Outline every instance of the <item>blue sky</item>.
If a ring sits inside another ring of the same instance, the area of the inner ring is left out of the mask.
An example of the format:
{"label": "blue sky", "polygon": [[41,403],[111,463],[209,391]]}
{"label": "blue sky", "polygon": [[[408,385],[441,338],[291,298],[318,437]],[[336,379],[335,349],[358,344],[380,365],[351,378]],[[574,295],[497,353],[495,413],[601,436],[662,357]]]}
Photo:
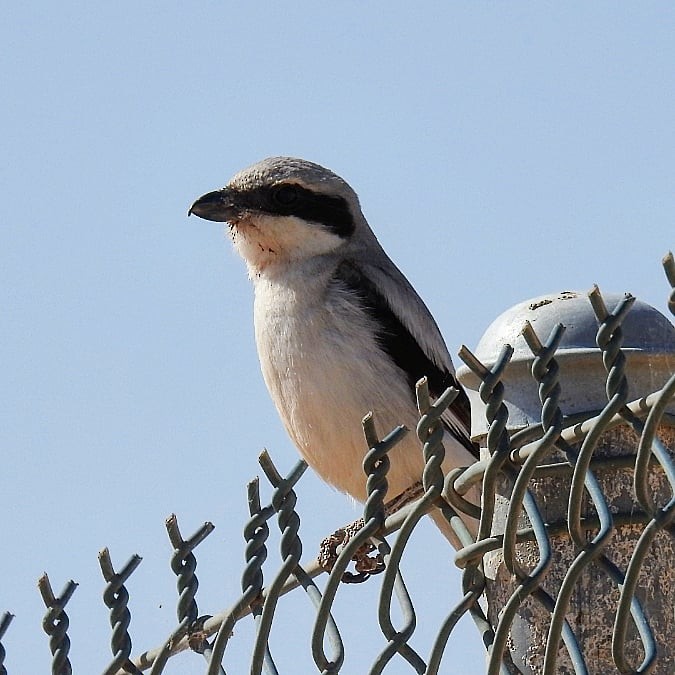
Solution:
{"label": "blue sky", "polygon": [[[224,184],[235,171],[267,155],[298,155],[331,167],[352,184],[379,239],[431,307],[454,355],[462,342],[473,348],[491,320],[516,302],[554,290],[586,290],[596,281],[604,291],[630,291],[663,311],[668,291],[659,259],[674,245],[675,77],[675,7],[670,3],[551,2],[325,3],[126,2],[93,4],[66,1],[9,4],[1,10],[0,203],[0,332],[3,385],[0,395],[1,525],[0,607],[17,615],[6,636],[7,666],[13,672],[48,672],[50,659],[35,582],[46,569],[58,591],[70,577],[81,583],[70,605],[73,664],[77,672],[99,672],[109,660],[107,618],[96,554],[106,544],[119,567],[135,552],[145,557],[131,581],[134,651],[159,644],[175,624],[175,593],[163,518],[176,511],[186,534],[211,519],[217,530],[199,549],[200,610],[214,614],[235,600],[242,566],[241,529],[246,519],[245,482],[258,472],[256,457],[267,446],[283,471],[297,458],[264,389],[253,342],[250,289],[244,270],[219,225],[185,217],[194,197]],[[436,619],[461,596],[451,553],[431,527],[423,528],[408,576],[430,614],[420,619],[419,645],[429,645]],[[358,515],[355,506],[308,475],[299,488],[308,558],[321,537]],[[475,631],[469,623],[450,641],[454,665],[467,675],[482,673],[483,658]],[[300,629],[276,635],[280,664],[309,653]],[[350,672],[359,672],[375,648],[365,644],[348,653]],[[246,628],[241,635],[227,672],[245,672]],[[165,672],[200,673],[202,665],[197,657],[180,660]],[[363,590],[345,590],[345,606],[363,604]],[[289,610],[293,627],[309,619]]]}

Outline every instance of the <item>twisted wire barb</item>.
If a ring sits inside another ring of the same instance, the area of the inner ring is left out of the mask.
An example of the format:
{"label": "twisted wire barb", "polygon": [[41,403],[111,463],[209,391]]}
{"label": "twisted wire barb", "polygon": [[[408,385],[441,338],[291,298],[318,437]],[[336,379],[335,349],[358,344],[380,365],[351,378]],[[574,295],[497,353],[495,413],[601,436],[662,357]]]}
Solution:
{"label": "twisted wire barb", "polygon": [[[516,536],[519,513],[526,496],[528,484],[537,467],[548,453],[553,449],[561,434],[563,425],[563,416],[559,406],[561,388],[559,382],[559,367],[554,357],[565,330],[563,324],[557,324],[544,345],[540,340],[529,322],[525,323],[522,334],[534,356],[531,370],[533,377],[538,384],[539,397],[542,408],[542,425],[543,435],[517,475],[511,495],[511,507],[508,512],[504,535],[504,562],[508,570],[525,581],[526,577],[539,579],[536,585],[540,583],[551,561],[550,554],[550,543],[546,535],[543,540],[536,539],[540,550],[540,559],[537,569],[528,574],[516,563]],[[538,508],[534,505],[527,514],[536,530],[542,531],[544,523]],[[542,546],[548,550],[543,552]]]}
{"label": "twisted wire barb", "polygon": [[[417,435],[423,445],[423,454],[425,461],[423,476],[424,495],[416,507],[407,518],[396,541],[395,548],[399,548],[396,554],[400,562],[403,552],[403,545],[399,546],[405,531],[403,544],[407,543],[410,533],[421,517],[434,504],[439,507],[439,512],[451,526],[461,544],[467,545],[473,543],[473,537],[455,509],[440,496],[452,495],[455,499],[453,505],[465,503],[474,507],[454,490],[454,476],[463,473],[463,468],[452,472],[453,476],[446,481],[441,467],[445,454],[442,442],[444,433],[440,420],[442,414],[457,396],[458,390],[449,387],[432,406],[430,398],[427,377],[417,383],[416,393],[418,410],[420,417],[417,427]],[[442,623],[432,646],[426,671],[427,675],[437,675],[451,633],[457,623],[466,612],[475,607],[483,585],[472,584],[469,588],[465,588],[464,596]],[[472,508],[469,513],[476,514]],[[466,569],[463,576],[467,576]]]}
{"label": "twisted wire barb", "polygon": [[206,522],[189,540],[184,540],[180,531],[176,515],[172,514],[166,521],[167,532],[174,550],[171,560],[171,567],[177,578],[177,587],[179,595],[179,600],[177,606],[177,618],[180,623],[186,621],[191,624],[198,620],[198,607],[195,599],[198,586],[198,581],[195,573],[197,562],[193,551],[214,529],[214,525],[210,522]]}
{"label": "twisted wire barb", "polygon": [[384,524],[385,516],[384,502],[388,486],[386,475],[389,468],[388,452],[408,431],[402,426],[398,426],[380,441],[375,429],[372,413],[368,413],[362,421],[364,434],[369,450],[364,459],[363,468],[367,475],[367,498],[364,507],[364,525],[344,545],[328,577],[312,634],[312,651],[315,662],[320,666],[330,662],[324,651],[324,640],[327,616],[334,603],[338,588],[353,557],[361,547],[369,543],[371,538],[380,532]]}
{"label": "twisted wire barb", "polygon": [[[376,542],[379,554],[384,562],[385,570],[378,605],[378,621],[382,632],[388,643],[374,661],[369,672],[372,675],[380,674],[397,653],[412,666],[415,672],[422,673],[425,668],[424,662],[414,649],[407,644],[416,627],[416,618],[414,608],[398,565],[399,561],[392,557],[392,550],[385,538],[381,534],[385,519],[385,500],[388,488],[387,473],[390,467],[388,453],[392,446],[404,436],[402,432],[389,447],[385,445],[391,434],[380,442],[376,431],[373,416],[371,412],[363,420],[364,434],[369,451],[364,459],[363,468],[367,475],[367,498],[364,509],[364,524],[370,523],[373,529],[372,541]],[[398,631],[394,626],[391,615],[391,601],[395,592],[401,612],[402,626]]]}
{"label": "twisted wire barb", "polygon": [[[503,555],[504,565],[520,582],[501,611],[495,634],[493,649],[488,669],[488,675],[496,675],[499,665],[495,655],[504,655],[509,634],[518,609],[530,594],[548,611],[552,611],[555,601],[540,587],[553,561],[551,544],[542,515],[534,498],[528,489],[529,483],[542,459],[553,449],[562,432],[563,418],[559,405],[560,391],[559,368],[554,356],[564,332],[564,326],[557,324],[544,346],[527,321],[522,333],[535,358],[532,365],[532,375],[539,385],[539,395],[542,406],[542,423],[543,435],[517,475],[510,496],[510,503],[503,534]],[[519,518],[523,507],[531,523],[539,553],[539,561],[529,573],[518,564],[516,546]],[[578,645],[570,626],[566,623],[563,627],[563,638],[574,663],[580,666],[583,661]],[[585,672],[584,668],[577,668],[577,672]]]}
{"label": "twisted wire barb", "polygon": [[[464,586],[476,585],[477,581],[466,575],[473,565],[475,575],[480,573],[483,588],[484,579],[478,565],[485,553],[505,547],[504,558],[510,572],[518,574],[523,582],[514,593],[501,614],[496,631],[492,629],[486,618],[474,610],[474,620],[482,633],[489,656],[488,674],[509,673],[515,666],[507,661],[506,648],[511,625],[516,612],[526,595],[531,594],[550,611],[555,603],[544,590],[538,587],[550,564],[551,554],[546,528],[535,501],[527,491],[528,478],[527,474],[515,482],[504,536],[490,536],[494,511],[497,478],[500,472],[513,477],[514,469],[510,464],[511,445],[506,427],[508,420],[508,410],[503,402],[504,387],[500,380],[513,352],[511,345],[505,345],[494,365],[489,369],[483,364],[464,346],[459,355],[481,380],[479,392],[486,407],[486,416],[489,426],[487,445],[490,457],[486,464],[482,463],[485,473],[482,502],[483,509],[476,543],[465,547],[457,556],[457,563],[466,568]],[[534,374],[541,382],[540,394],[547,400],[547,419],[550,429],[534,450],[535,460],[527,467],[527,473],[534,472],[538,458],[548,450],[559,436],[557,405],[559,390],[557,386],[557,365],[551,365],[552,356],[562,335],[562,327],[558,328],[550,338],[549,349],[544,348],[532,330],[524,329],[525,336],[540,355]],[[533,533],[539,547],[541,560],[529,576],[515,564],[515,542]],[[564,641],[577,664],[579,651],[574,634],[568,623],[564,620],[562,631]],[[520,507],[524,507],[533,525],[533,529],[523,532],[516,529]]]}
{"label": "twisted wire barb", "polygon": [[103,594],[104,603],[110,610],[110,624],[112,629],[111,644],[113,660],[105,670],[103,675],[114,675],[121,669],[132,675],[140,675],[141,671],[130,661],[132,644],[128,629],[131,617],[128,607],[129,595],[124,584],[141,562],[141,557],[137,555],[132,556],[120,572],[115,572],[108,549],[104,548],[99,554],[99,562],[103,576],[107,584]]}
{"label": "twisted wire barb", "polygon": [[54,594],[47,574],[45,573],[38,579],[38,587],[48,611],[42,621],[43,630],[50,636],[49,644],[52,655],[52,675],[72,675],[72,667],[68,657],[70,646],[70,640],[67,635],[69,620],[64,608],[76,589],[77,583],[71,580],[67,583],[59,598]]}
{"label": "twisted wire barb", "polygon": [[[180,532],[176,515],[172,513],[166,521],[166,529],[174,549],[171,561],[171,568],[177,576],[177,585],[179,593],[177,612],[179,623],[177,627],[153,657],[150,675],[161,675],[171,655],[177,651],[180,640],[187,635],[189,646],[200,653],[208,646],[203,644],[202,638],[203,634],[201,622],[197,621],[198,610],[195,600],[198,583],[195,574],[196,560],[192,552],[214,529],[213,523],[207,522],[188,540],[184,540]],[[190,644],[189,632],[198,623],[196,633],[199,642]]]}
{"label": "twisted wire barb", "polygon": [[264,450],[259,459],[260,465],[269,481],[275,488],[272,498],[272,510],[277,513],[279,526],[282,532],[280,545],[282,560],[282,566],[266,592],[261,614],[258,618],[258,628],[254,645],[250,671],[252,675],[260,675],[264,664],[267,671],[271,673],[277,673],[269,651],[268,641],[272,626],[275,609],[285,583],[299,564],[302,547],[298,536],[299,518],[295,510],[297,498],[293,488],[306,470],[307,466],[303,461],[298,462],[287,477],[283,478],[277,470],[268,453]]}
{"label": "twisted wire barb", "polygon": [[[519,495],[522,489],[520,481],[530,480],[535,474],[545,455],[553,450],[559,442],[563,432],[563,416],[559,404],[561,389],[559,382],[559,367],[555,356],[566,327],[557,323],[546,342],[542,344],[529,322],[525,324],[523,336],[534,356],[531,371],[535,380],[539,385],[539,397],[542,408],[542,437],[534,443],[533,450],[523,465],[513,493]],[[551,614],[554,610],[556,601],[540,586],[552,563],[551,541],[544,521],[536,501],[528,491],[524,496],[524,505],[533,528],[540,554],[540,560],[524,581],[522,590],[517,590],[514,594],[529,592]],[[561,636],[576,673],[584,675],[588,672],[578,640],[568,620],[564,617]],[[514,558],[517,533],[513,509],[508,514],[505,530],[504,553],[506,561]],[[516,574],[520,575],[522,571],[517,569]]]}
{"label": "twisted wire barb", "polygon": [[[623,339],[621,324],[634,301],[632,296],[626,295],[610,314],[596,285],[589,293],[589,299],[600,324],[598,329],[596,341],[601,350],[603,362],[608,374],[606,384],[608,403],[598,417],[583,441],[575,462],[568,504],[568,525],[571,538],[580,551],[570,566],[562,581],[551,620],[544,657],[544,674],[554,673],[560,641],[566,615],[574,588],[584,569],[597,559],[617,584],[623,582],[623,574],[602,554],[614,534],[615,524],[601,488],[590,470],[590,463],[601,435],[607,430],[610,421],[627,403],[628,389],[625,373],[625,357],[620,349]],[[587,490],[600,520],[598,531],[589,542],[585,542],[585,530],[581,513],[584,490]],[[633,607],[637,613],[638,608],[634,602]]]}
{"label": "twisted wire barb", "polygon": [[[443,413],[452,403],[460,391],[450,386],[432,405],[429,393],[427,377],[418,382],[416,388],[417,406],[420,417],[416,429],[418,437],[422,444],[422,451],[425,464],[423,469],[422,482],[424,492],[417,507],[408,517],[410,530],[422,516],[434,506],[438,507],[437,516],[442,518],[450,525],[458,539],[467,543],[473,541],[471,534],[459,515],[458,511],[479,517],[480,509],[457,493],[454,487],[454,480],[447,482],[441,466],[445,458],[445,449],[443,445],[444,429],[440,420]],[[453,472],[453,477],[464,473],[464,468],[459,468]],[[453,500],[449,504],[448,497]]]}
{"label": "twisted wire barb", "polygon": [[198,581],[195,573],[197,562],[193,552],[196,547],[214,530],[214,526],[211,522],[207,522],[187,541],[182,538],[176,515],[172,514],[166,521],[167,534],[175,550],[171,560],[171,568],[177,576],[177,587],[179,594],[179,600],[177,606],[177,617],[180,625],[187,624],[188,644],[192,650],[203,655],[208,663],[211,659],[211,648],[203,628],[205,622],[209,616],[199,617],[196,596]]}
{"label": "twisted wire barb", "polygon": [[363,417],[362,423],[365,440],[369,450],[363,461],[363,470],[366,475],[366,489],[367,497],[364,506],[364,526],[374,527],[374,534],[384,525],[385,511],[384,505],[388,490],[388,484],[387,475],[390,468],[389,452],[409,431],[403,426],[397,427],[380,441],[375,426],[374,418],[372,412]]}
{"label": "twisted wire barb", "polygon": [[[621,324],[634,301],[634,297],[627,295],[610,314],[607,310],[597,285],[589,292],[589,299],[600,323],[596,340],[602,352],[603,363],[608,374],[606,384],[608,403],[596,420],[584,440],[575,464],[568,503],[568,517],[571,537],[578,548],[584,548],[586,544],[584,531],[581,525],[581,514],[584,489],[588,487],[585,481],[596,446],[601,435],[605,432],[610,419],[625,406],[628,396],[628,387],[625,372],[625,357],[621,350],[623,335]],[[593,490],[591,496],[602,523],[602,530],[595,537],[595,544],[590,542],[588,552],[600,553],[602,540],[611,538],[611,515],[601,490]]]}
{"label": "twisted wire barb", "polygon": [[[378,657],[370,673],[379,673],[398,652],[419,672],[432,673],[437,671],[437,663],[426,665],[419,655],[407,644],[415,629],[416,623],[415,611],[400,573],[400,562],[411,533],[421,518],[434,506],[438,506],[449,524],[457,516],[454,510],[441,499],[444,485],[444,477],[441,465],[445,456],[445,450],[442,444],[443,430],[440,420],[441,415],[457,396],[458,390],[449,387],[433,406],[430,399],[426,376],[417,383],[416,392],[420,419],[417,426],[417,435],[423,445],[422,450],[425,462],[423,477],[423,496],[415,504],[405,519],[397,535],[394,546],[385,555],[386,569],[380,594],[378,617],[383,634],[388,640],[387,646]],[[404,625],[399,631],[395,629],[391,613],[393,593],[397,595]],[[440,662],[444,645],[438,644],[434,653],[435,661]]]}
{"label": "twisted wire barb", "polygon": [[[460,349],[459,356],[481,381],[478,391],[481,399],[486,406],[485,412],[488,428],[486,443],[489,457],[486,464],[483,478],[481,502],[481,510],[476,543],[465,547],[457,554],[456,563],[465,568],[463,583],[465,589],[473,587],[477,584],[477,573],[482,577],[482,553],[480,553],[480,542],[490,538],[494,513],[497,480],[509,459],[510,445],[507,428],[508,411],[504,402],[504,386],[501,379],[514,351],[511,345],[506,344],[502,348],[494,364],[489,368],[485,365],[464,345]],[[495,632],[483,627],[483,640],[489,655],[488,672],[509,673],[509,667],[505,662],[503,650],[495,649]],[[473,619],[480,623],[480,614]]]}
{"label": "twisted wire barb", "polygon": [[626,358],[622,350],[623,334],[621,326],[626,315],[631,308],[635,301],[635,297],[627,293],[610,315],[598,287],[594,286],[588,296],[597,318],[600,323],[597,334],[596,342],[602,353],[603,363],[607,372],[606,390],[608,401],[617,395],[624,404],[628,399],[628,382],[625,372]]}
{"label": "twisted wire barb", "polygon": [[14,616],[8,612],[4,612],[0,620],[0,675],[7,675],[7,671],[4,665],[4,661],[6,654],[6,652],[2,644],[2,640]]}
{"label": "twisted wire barb", "polygon": [[223,656],[236,621],[241,617],[244,609],[252,606],[255,601],[262,602],[262,597],[264,579],[262,567],[267,557],[267,551],[266,542],[269,536],[267,521],[273,514],[272,507],[262,510],[260,500],[259,479],[255,478],[247,485],[248,507],[251,518],[244,527],[244,537],[246,542],[245,555],[246,564],[241,581],[242,594],[223,619],[212,645],[211,661],[206,675],[217,675],[221,667]]}
{"label": "twisted wire barb", "polygon": [[494,514],[496,483],[498,476],[509,457],[509,439],[506,427],[508,420],[508,411],[504,402],[504,386],[501,379],[514,351],[512,345],[504,345],[492,367],[488,369],[464,344],[459,351],[459,356],[481,381],[478,391],[481,399],[486,406],[485,415],[488,423],[487,448],[490,458],[485,469],[483,481],[481,504],[482,506],[477,541],[489,538]]}
{"label": "twisted wire barb", "polygon": [[[280,550],[283,563],[281,571],[275,579],[266,594],[262,612],[268,611],[270,619],[261,617],[261,625],[268,621],[271,630],[271,618],[278,599],[284,591],[290,575],[294,576],[318,612],[321,602],[321,593],[308,572],[301,566],[302,543],[299,536],[300,520],[295,509],[297,498],[293,488],[308,466],[303,460],[299,462],[288,478],[284,479],[277,470],[268,454],[265,452],[261,455],[260,462],[267,478],[275,489],[271,506],[272,512],[279,514],[277,519],[281,535]],[[330,612],[324,618],[326,636],[333,650],[332,659],[317,663],[322,672],[337,672],[344,659],[344,647],[336,624]],[[267,643],[269,628],[266,636],[261,633],[257,636],[257,641],[265,641],[265,656],[262,662],[270,673],[275,671]]]}

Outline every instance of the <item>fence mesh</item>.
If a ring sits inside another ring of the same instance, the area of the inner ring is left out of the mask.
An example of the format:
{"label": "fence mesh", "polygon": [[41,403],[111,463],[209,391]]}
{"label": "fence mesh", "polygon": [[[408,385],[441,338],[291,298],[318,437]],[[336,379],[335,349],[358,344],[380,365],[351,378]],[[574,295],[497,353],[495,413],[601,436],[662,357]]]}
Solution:
{"label": "fence mesh", "polygon": [[[369,494],[361,519],[325,539],[317,559],[303,564],[295,487],[307,468],[302,460],[283,476],[266,452],[260,458],[261,469],[272,490],[271,501],[263,504],[258,478],[248,485],[249,520],[244,527],[245,547],[241,594],[226,611],[200,616],[197,604],[196,548],[214,529],[209,522],[187,538],[174,515],[166,520],[178,590],[178,624],[162,644],[132,657],[130,598],[125,584],[142,560],[137,554],[117,569],[107,548],[100,552],[99,562],[106,585],[103,600],[110,611],[112,657],[104,675],[162,673],[172,655],[189,649],[201,656],[205,675],[221,675],[228,669],[228,648],[236,623],[253,618],[256,631],[250,647],[250,673],[278,673],[270,645],[272,630],[284,633],[285,623],[275,621],[281,596],[304,591],[315,609],[310,648],[317,673],[339,673],[345,662],[345,646],[333,609],[340,586],[380,575],[379,626],[385,645],[367,671],[378,674],[396,662],[396,672],[441,673],[450,636],[462,617],[472,618],[487,649],[487,673],[591,673],[597,662],[610,663],[619,673],[673,672],[675,588],[658,577],[660,567],[675,560],[675,417],[666,410],[675,397],[675,374],[657,392],[630,402],[621,326],[634,301],[629,295],[610,310],[596,287],[588,295],[598,323],[597,340],[605,365],[607,402],[602,411],[566,419],[560,409],[561,386],[556,355],[565,327],[557,325],[550,335],[540,335],[527,323],[522,333],[532,354],[531,374],[538,386],[541,409],[540,424],[510,433],[503,376],[514,350],[507,345],[489,367],[463,346],[459,356],[480,381],[478,393],[485,406],[487,430],[481,461],[444,475],[441,414],[457,394],[452,388],[432,403],[424,380],[417,385],[419,416],[417,431],[426,463],[421,482],[394,504],[387,501],[387,452],[409,431],[399,426],[380,440],[371,415],[362,422],[368,451],[364,464]],[[416,613],[400,569],[410,537],[422,518],[436,508],[450,524],[462,545],[454,561],[462,571],[461,599],[438,624],[431,650],[423,656],[410,642],[416,628]],[[67,604],[78,586],[70,580],[57,595],[46,573],[37,583],[46,608],[43,624],[53,658],[52,674],[70,674]],[[265,569],[271,525],[275,522],[280,531],[280,566],[271,572]],[[671,253],[662,261],[670,284],[669,309],[675,315],[675,264]],[[12,614],[0,616],[0,675],[6,673],[3,640],[11,630]],[[477,484],[483,490],[479,509],[463,497]],[[540,645],[524,667],[513,654]],[[475,538],[465,524],[467,515],[479,521]],[[591,616],[579,616],[589,605],[588,593],[598,608]],[[551,493],[564,496],[551,503]]]}

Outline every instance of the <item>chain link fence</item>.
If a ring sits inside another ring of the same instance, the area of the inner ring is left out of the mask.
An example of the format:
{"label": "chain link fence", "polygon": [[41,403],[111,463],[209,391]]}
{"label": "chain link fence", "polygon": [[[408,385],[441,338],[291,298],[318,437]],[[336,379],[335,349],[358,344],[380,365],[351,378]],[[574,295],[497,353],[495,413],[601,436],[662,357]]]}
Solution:
{"label": "chain link fence", "polygon": [[[102,599],[110,611],[112,657],[104,675],[163,673],[171,656],[190,649],[202,660],[201,673],[219,675],[228,672],[228,648],[237,622],[253,619],[255,631],[250,648],[250,673],[278,673],[269,636],[289,630],[288,624],[277,620],[277,605],[284,594],[304,592],[316,610],[310,638],[315,672],[327,674],[343,671],[346,650],[334,609],[340,585],[380,578],[378,620],[384,647],[366,672],[450,673],[448,640],[462,617],[471,617],[486,647],[487,673],[675,673],[675,523],[675,416],[669,410],[675,397],[675,376],[670,369],[659,389],[632,400],[621,327],[635,300],[627,295],[610,309],[596,287],[587,295],[597,323],[596,345],[606,372],[604,406],[582,414],[563,415],[558,351],[565,328],[561,323],[542,336],[526,321],[521,333],[531,353],[528,368],[539,399],[539,420],[514,431],[509,424],[509,389],[504,377],[515,350],[505,344],[492,363],[484,363],[464,346],[459,354],[477,385],[477,408],[484,419],[480,462],[444,475],[441,414],[458,393],[451,388],[432,403],[424,380],[417,385],[419,416],[417,430],[426,464],[422,480],[392,506],[387,494],[388,451],[409,431],[399,426],[380,440],[371,415],[363,419],[365,442],[370,449],[363,463],[369,491],[362,518],[324,540],[317,560],[303,563],[295,487],[307,468],[302,460],[282,476],[266,452],[260,458],[261,469],[273,492],[270,502],[263,503],[258,479],[248,485],[249,520],[244,527],[245,547],[240,596],[224,612],[201,616],[197,604],[196,548],[214,529],[210,522],[186,538],[173,515],[165,523],[174,552],[170,562],[178,586],[178,625],[160,646],[132,655],[130,599],[125,584],[142,560],[135,555],[117,569],[105,548],[98,559],[106,586]],[[412,646],[417,614],[400,570],[410,538],[422,517],[436,508],[450,524],[462,545],[454,561],[462,571],[462,596],[437,627],[432,647],[424,656]],[[71,580],[56,594],[46,573],[37,583],[47,610],[42,625],[49,638],[53,674],[70,674],[67,604],[77,587]],[[265,568],[272,522],[279,528],[281,565],[271,572]],[[675,315],[675,264],[671,253],[663,261],[671,289],[667,307]],[[11,629],[11,613],[0,616],[0,675],[5,673],[3,640]],[[480,509],[464,497],[477,485],[482,491]],[[475,538],[464,523],[469,517],[479,522]]]}

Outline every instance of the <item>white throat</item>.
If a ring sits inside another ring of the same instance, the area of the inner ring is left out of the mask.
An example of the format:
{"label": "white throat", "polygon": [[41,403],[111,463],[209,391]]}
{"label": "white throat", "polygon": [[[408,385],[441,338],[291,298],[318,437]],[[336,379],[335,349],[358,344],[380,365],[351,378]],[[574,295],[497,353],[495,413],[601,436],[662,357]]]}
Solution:
{"label": "white throat", "polygon": [[294,216],[255,215],[245,217],[229,227],[234,246],[246,263],[251,277],[256,276],[271,267],[290,264],[334,251],[344,243],[343,239],[327,230],[319,224],[307,222]]}

